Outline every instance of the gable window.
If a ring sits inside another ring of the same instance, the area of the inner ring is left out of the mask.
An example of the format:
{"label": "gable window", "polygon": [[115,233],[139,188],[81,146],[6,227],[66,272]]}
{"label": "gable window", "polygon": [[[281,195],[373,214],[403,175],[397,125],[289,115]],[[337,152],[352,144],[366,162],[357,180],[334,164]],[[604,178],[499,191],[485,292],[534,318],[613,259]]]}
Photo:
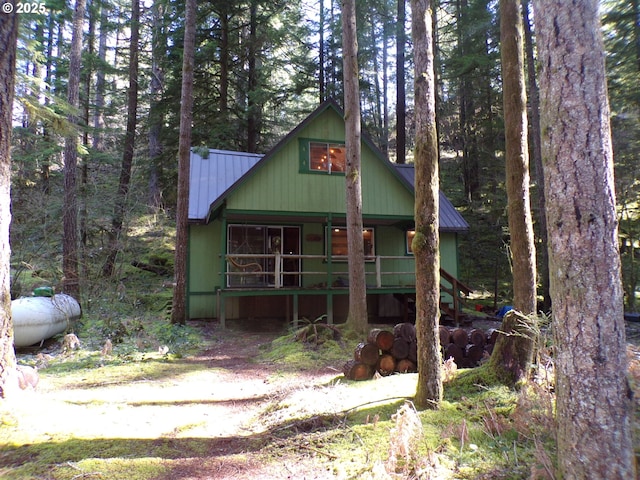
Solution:
{"label": "gable window", "polygon": [[[345,260],[348,254],[347,235],[347,227],[333,227],[331,230],[331,256],[341,260]],[[364,253],[366,261],[373,261],[375,256],[375,248],[374,229],[366,226],[363,230]]]}
{"label": "gable window", "polygon": [[331,173],[340,172],[344,173],[346,164],[345,146],[341,144],[337,144],[318,142],[310,142],[309,147],[309,169],[312,171]]}

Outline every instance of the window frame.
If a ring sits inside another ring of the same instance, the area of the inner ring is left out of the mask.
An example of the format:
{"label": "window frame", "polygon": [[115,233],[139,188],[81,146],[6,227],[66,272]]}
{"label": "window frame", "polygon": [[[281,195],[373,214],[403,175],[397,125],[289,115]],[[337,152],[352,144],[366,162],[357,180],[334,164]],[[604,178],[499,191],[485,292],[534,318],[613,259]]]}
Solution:
{"label": "window frame", "polygon": [[[300,173],[327,175],[334,175],[343,176],[346,172],[346,146],[344,140],[333,140],[309,138],[299,138],[300,146]],[[328,150],[333,147],[342,149],[344,152],[344,166],[342,170],[337,170],[333,167],[340,162],[333,162],[329,161],[326,169],[312,168],[312,151],[315,146],[323,146],[327,149],[327,157],[330,157],[330,152]]]}
{"label": "window frame", "polygon": [[[345,242],[347,235],[347,226],[335,226],[331,226],[331,244],[332,248],[331,257],[332,262],[348,262],[348,253],[337,255],[333,253],[335,245],[333,233],[344,232]],[[371,253],[365,253],[365,262],[370,263],[375,262],[376,252],[375,227],[365,226],[363,228],[363,237],[366,232],[370,232],[370,239],[369,241]],[[329,256],[328,248],[329,242],[329,227],[328,224],[325,228],[325,245],[324,252],[328,259]],[[365,251],[367,248],[365,239],[365,241]]]}

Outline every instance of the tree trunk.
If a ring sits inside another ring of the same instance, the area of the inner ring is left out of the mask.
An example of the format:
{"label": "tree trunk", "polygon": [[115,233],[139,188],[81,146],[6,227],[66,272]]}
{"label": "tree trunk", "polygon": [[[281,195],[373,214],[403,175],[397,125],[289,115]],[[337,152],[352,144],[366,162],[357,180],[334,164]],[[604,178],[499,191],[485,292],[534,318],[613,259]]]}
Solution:
{"label": "tree trunk", "polygon": [[100,152],[104,150],[103,138],[104,120],[104,113],[105,71],[108,32],[107,31],[109,23],[108,14],[109,10],[106,4],[102,4],[100,14],[100,34],[98,44],[98,59],[96,73],[95,109],[93,126],[94,128],[92,146],[94,150]]}
{"label": "tree trunk", "polygon": [[342,20],[343,24],[343,59],[344,81],[345,129],[345,142],[347,162],[345,175],[346,187],[346,212],[348,247],[349,299],[349,310],[347,322],[356,332],[365,333],[367,329],[368,319],[366,298],[365,263],[363,237],[361,175],[361,125],[359,97],[359,78],[357,58],[358,50],[356,31],[356,17],[355,0],[343,0]]}
{"label": "tree trunk", "polygon": [[149,111],[149,130],[148,139],[150,168],[149,175],[149,190],[148,194],[149,205],[153,211],[157,211],[162,205],[162,197],[160,184],[162,145],[161,139],[163,120],[162,110],[160,106],[164,81],[164,72],[161,63],[166,47],[164,27],[164,6],[158,2],[154,2],[151,8],[153,22],[151,56],[150,100]]}
{"label": "tree trunk", "polygon": [[139,15],[140,6],[138,0],[132,0],[131,34],[130,42],[129,78],[127,123],[118,191],[116,197],[111,231],[109,233],[109,241],[107,257],[103,266],[102,275],[110,278],[114,273],[116,256],[119,252],[128,194],[130,185],[135,145],[135,136],[137,121],[138,83]]}
{"label": "tree trunk", "polygon": [[[63,291],[73,297],[80,302],[80,288],[78,270],[78,233],[77,229],[78,215],[77,186],[77,161],[78,139],[78,133],[74,131],[65,138],[64,157],[64,184],[63,229]],[[68,120],[71,125],[78,125],[78,118],[76,112],[79,106],[79,90],[83,29],[85,5],[85,0],[77,0],[73,16],[73,29],[69,65],[68,100],[72,113],[68,116]]]}
{"label": "tree trunk", "polygon": [[6,398],[10,381],[15,371],[16,360],[13,343],[13,327],[11,317],[10,275],[10,252],[9,231],[11,219],[10,198],[11,172],[11,140],[13,103],[16,65],[16,47],[19,24],[18,14],[6,14],[0,21],[0,44],[4,46],[0,50],[0,398]]}
{"label": "tree trunk", "polygon": [[[500,0],[500,17],[502,72],[506,153],[506,176],[508,207],[508,217],[512,262],[514,301],[514,308],[523,314],[523,318],[531,317],[536,311],[536,286],[535,251],[529,195],[529,184],[526,100],[524,72],[524,47],[522,17],[520,10],[520,0]],[[500,373],[507,371],[509,375],[497,375],[509,385],[513,385],[527,376],[532,359],[535,337],[532,330],[527,334],[502,337],[506,346],[494,349],[489,366]],[[501,330],[507,332],[512,328],[505,317]]]}
{"label": "tree trunk", "polygon": [[405,0],[397,0],[397,22],[396,45],[396,138],[396,162],[403,165],[406,161],[406,105],[405,82],[405,58],[404,51],[406,44],[405,22],[406,18],[405,9]]}
{"label": "tree trunk", "polygon": [[557,455],[560,478],[585,479],[636,478],[635,461],[632,446],[632,396],[627,377],[626,347],[613,169],[613,163],[603,48],[597,1],[567,2],[560,0],[536,0],[534,6],[540,64],[541,123],[547,216],[556,360]]}
{"label": "tree trunk", "polygon": [[537,335],[536,325],[530,316],[526,316],[515,310],[511,310],[504,317],[498,334],[493,345],[493,349],[487,367],[502,384],[513,386],[520,380],[527,377],[528,372],[532,359],[533,345]]}
{"label": "tree trunk", "polygon": [[440,296],[439,220],[439,180],[437,132],[435,121],[435,88],[432,22],[430,16],[431,0],[411,0],[411,8],[415,71],[414,77],[415,87],[416,144],[414,157],[415,165],[415,236],[411,247],[415,257],[416,281],[416,331],[418,350],[418,381],[415,400],[416,406],[420,408],[439,408],[443,393],[441,367],[442,361],[440,350],[439,312]]}
{"label": "tree trunk", "polygon": [[319,98],[320,104],[326,100],[326,84],[325,61],[325,42],[324,37],[325,29],[324,0],[320,0],[319,5],[319,25],[318,29],[319,33]]}
{"label": "tree trunk", "polygon": [[534,54],[533,37],[529,17],[529,0],[522,0],[522,12],[525,37],[525,50],[527,66],[527,77],[530,108],[529,112],[530,126],[529,133],[535,177],[535,182],[537,186],[537,196],[538,214],[536,218],[540,248],[536,250],[539,258],[538,265],[538,275],[540,279],[541,291],[543,299],[541,307],[543,311],[548,311],[551,307],[549,287],[548,252],[547,228],[545,210],[544,180],[541,149],[540,111],[539,93]]}
{"label": "tree trunk", "polygon": [[196,0],[186,0],[186,7],[183,55],[182,82],[180,118],[180,130],[178,156],[178,186],[176,216],[176,239],[174,269],[174,275],[175,285],[173,293],[173,303],[171,323],[176,324],[185,324],[187,316],[186,305],[186,279],[187,260],[189,179],[190,167],[191,125],[193,114],[193,89],[196,25]]}
{"label": "tree trunk", "polygon": [[247,103],[247,151],[253,153],[258,152],[258,147],[261,123],[261,103],[255,100],[260,96],[259,87],[259,63],[258,54],[259,50],[257,30],[258,26],[257,11],[258,6],[256,0],[252,0],[250,6],[250,18],[248,48],[248,80]]}

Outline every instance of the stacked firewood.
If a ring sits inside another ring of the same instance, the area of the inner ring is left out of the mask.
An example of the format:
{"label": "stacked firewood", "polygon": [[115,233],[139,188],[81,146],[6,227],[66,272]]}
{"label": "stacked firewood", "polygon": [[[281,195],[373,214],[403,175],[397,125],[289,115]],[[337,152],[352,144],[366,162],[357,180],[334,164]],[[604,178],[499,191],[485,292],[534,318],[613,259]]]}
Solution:
{"label": "stacked firewood", "polygon": [[[417,346],[415,326],[410,323],[401,323],[394,327],[393,331],[375,328],[370,331],[365,342],[360,342],[354,351],[354,358],[346,363],[343,368],[345,377],[352,380],[369,380],[377,373],[385,377],[394,373],[412,373],[417,371]],[[459,368],[469,368],[477,366],[485,359],[489,357],[498,334],[497,330],[490,330],[486,332],[480,329],[466,330],[462,328],[451,328],[440,326],[440,342],[444,361],[452,357]]]}
{"label": "stacked firewood", "polygon": [[499,332],[493,328],[486,332],[480,329],[476,329],[466,330],[462,328],[449,328],[441,325],[439,330],[440,338],[440,344],[443,350],[443,358],[446,359],[452,358],[459,368],[472,368],[477,366],[491,355],[492,350]]}
{"label": "stacked firewood", "polygon": [[400,373],[415,372],[417,368],[417,344],[415,326],[410,323],[401,323],[394,327],[393,332],[377,328],[370,331],[365,342],[360,342],[354,351],[354,358],[345,364],[343,370],[346,377],[352,380],[364,380],[371,379],[376,372],[382,376],[386,376],[396,372]]}

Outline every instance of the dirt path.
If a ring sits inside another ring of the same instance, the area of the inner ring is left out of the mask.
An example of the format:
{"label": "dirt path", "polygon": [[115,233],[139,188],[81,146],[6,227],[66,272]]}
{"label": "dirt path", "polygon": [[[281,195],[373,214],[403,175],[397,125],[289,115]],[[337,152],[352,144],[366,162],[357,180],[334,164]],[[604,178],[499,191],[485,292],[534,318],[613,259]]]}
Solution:
{"label": "dirt path", "polygon": [[37,391],[29,392],[11,406],[11,415],[20,420],[20,431],[29,433],[29,442],[46,441],[67,441],[84,437],[89,442],[111,442],[115,439],[134,439],[139,448],[169,439],[171,446],[181,452],[180,458],[165,458],[166,473],[156,480],[195,479],[323,479],[336,478],[322,464],[322,459],[300,454],[289,450],[275,453],[265,414],[285,396],[297,390],[329,383],[338,373],[333,369],[295,374],[284,373],[271,365],[256,362],[260,346],[273,340],[276,334],[271,332],[221,331],[214,326],[205,334],[211,338],[207,347],[201,354],[167,365],[165,375],[158,377],[157,370],[147,378],[144,368],[132,378],[103,378],[99,381],[83,379],[81,369],[76,376],[62,380],[42,374]]}

